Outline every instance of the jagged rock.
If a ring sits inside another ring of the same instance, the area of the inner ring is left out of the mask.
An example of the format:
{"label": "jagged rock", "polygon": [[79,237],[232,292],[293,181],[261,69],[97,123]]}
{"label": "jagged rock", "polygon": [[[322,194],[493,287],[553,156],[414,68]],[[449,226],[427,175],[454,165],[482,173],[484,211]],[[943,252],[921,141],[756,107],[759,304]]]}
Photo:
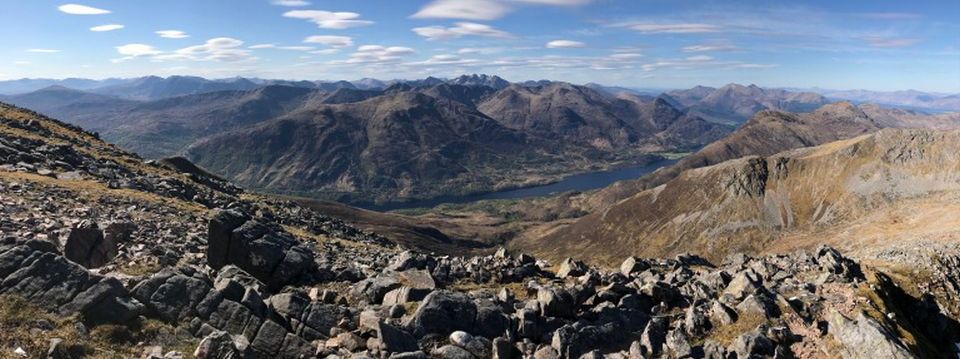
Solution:
{"label": "jagged rock", "polygon": [[660,355],[664,352],[664,346],[666,342],[666,324],[667,324],[663,318],[655,318],[650,320],[646,327],[641,335],[639,343],[643,353],[649,356],[656,357]]}
{"label": "jagged rock", "polygon": [[620,267],[620,272],[624,275],[628,277],[635,273],[645,270],[649,268],[648,264],[642,260],[636,257],[631,256],[626,259],[622,263]]}
{"label": "jagged rock", "polygon": [[891,358],[897,359],[904,358],[916,358],[906,348],[899,339],[892,335],[877,322],[860,312],[855,320],[848,319],[838,312],[834,311],[828,314],[828,332],[841,344],[841,348],[846,358],[862,359]]}
{"label": "jagged rock", "polygon": [[557,352],[553,347],[546,345],[539,347],[534,354],[534,359],[558,359],[560,358]]}
{"label": "jagged rock", "polygon": [[737,318],[736,312],[732,309],[720,302],[715,300],[712,303],[709,314],[710,320],[720,325],[727,325],[731,324],[735,322]]}
{"label": "jagged rock", "polygon": [[107,278],[91,273],[81,266],[59,255],[51,242],[33,240],[21,241],[11,237],[0,239],[0,294],[9,294],[21,296],[36,305],[48,308],[63,315],[80,314],[85,321],[96,324],[105,323],[123,323],[143,313],[143,305],[131,296],[116,278]]}
{"label": "jagged rock", "polygon": [[422,337],[428,334],[435,334],[446,335],[457,330],[469,330],[473,329],[477,314],[477,308],[474,302],[464,294],[443,290],[437,290],[428,295],[422,302],[413,315],[405,325],[407,329],[417,337]]}
{"label": "jagged rock", "polygon": [[[209,279],[195,268],[189,267],[177,267],[164,269],[138,284],[133,290],[133,296],[146,305],[147,309],[167,322],[175,323],[198,315],[197,307],[213,287]],[[242,287],[236,290],[243,291]],[[241,299],[238,294],[237,300]]]}
{"label": "jagged rock", "polygon": [[763,334],[760,330],[756,329],[738,336],[733,342],[728,350],[731,352],[736,353],[739,358],[748,358],[757,355],[773,355],[774,353],[775,345],[767,338]]}
{"label": "jagged rock", "polygon": [[265,283],[270,291],[275,291],[315,269],[314,256],[313,251],[279,228],[272,227],[251,218],[243,213],[232,210],[224,210],[216,213],[210,221],[208,227],[208,242],[207,253],[208,263],[215,269],[219,269],[227,264],[233,264]]}
{"label": "jagged rock", "polygon": [[224,331],[216,331],[203,338],[192,355],[198,359],[239,359],[243,357],[241,351],[237,349],[233,339],[230,334]]}
{"label": "jagged rock", "polygon": [[757,295],[752,294],[748,296],[739,304],[736,307],[738,315],[752,314],[761,316],[764,318],[770,318],[779,315],[779,311],[775,303],[766,294],[755,294]]}
{"label": "jagged rock", "polygon": [[436,349],[431,353],[434,357],[446,359],[478,359],[475,356],[465,349],[454,345],[445,345]]}
{"label": "jagged rock", "polygon": [[751,271],[744,271],[737,274],[731,280],[724,291],[724,294],[728,294],[739,300],[757,292],[760,287],[760,281],[757,275]]}
{"label": "jagged rock", "polygon": [[691,356],[692,350],[689,340],[686,335],[680,330],[673,330],[668,333],[665,339],[665,344],[672,358],[685,358]]}
{"label": "jagged rock", "polygon": [[105,238],[103,230],[100,229],[96,223],[89,221],[83,221],[76,227],[71,229],[64,246],[64,256],[68,259],[77,263],[87,268],[98,268],[106,264],[117,255],[117,246],[116,237]]}
{"label": "jagged rock", "polygon": [[561,278],[571,277],[575,277],[580,276],[586,273],[587,269],[586,265],[582,262],[576,261],[570,258],[567,258],[561,263],[557,272],[557,276]]}
{"label": "jagged rock", "polygon": [[576,311],[574,298],[569,292],[561,289],[556,289],[548,287],[541,287],[537,293],[537,300],[544,316],[549,316],[567,318],[573,317]]}
{"label": "jagged rock", "polygon": [[379,349],[386,352],[395,353],[414,352],[419,350],[416,339],[409,333],[404,330],[385,323],[381,321],[377,325],[377,336],[380,341],[380,345]]}
{"label": "jagged rock", "polygon": [[509,339],[503,337],[499,337],[492,340],[492,359],[514,359],[520,356],[519,352]]}

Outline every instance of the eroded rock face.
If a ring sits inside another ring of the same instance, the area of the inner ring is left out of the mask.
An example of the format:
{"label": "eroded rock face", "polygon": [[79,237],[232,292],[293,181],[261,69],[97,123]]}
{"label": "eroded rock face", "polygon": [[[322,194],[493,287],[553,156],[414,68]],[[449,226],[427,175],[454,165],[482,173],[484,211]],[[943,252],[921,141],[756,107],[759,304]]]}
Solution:
{"label": "eroded rock face", "polygon": [[233,264],[265,283],[270,290],[277,290],[290,283],[298,280],[316,270],[313,251],[277,226],[260,222],[239,211],[233,210],[223,210],[215,214],[209,224],[207,256],[209,265],[216,270],[227,264]]}
{"label": "eroded rock face", "polygon": [[95,324],[106,323],[123,323],[141,314],[145,308],[140,302],[133,298],[117,279],[105,277],[91,273],[78,264],[68,260],[59,253],[53,243],[34,240],[24,241],[8,236],[0,241],[0,294],[11,294],[23,297],[34,304],[65,315],[79,314],[86,322]]}
{"label": "eroded rock face", "polygon": [[908,351],[903,343],[896,337],[892,335],[876,321],[866,316],[861,311],[854,320],[849,319],[835,311],[829,314],[829,325],[828,329],[834,338],[842,344],[844,357],[855,359],[863,359],[886,358],[899,359],[915,358],[917,357]]}

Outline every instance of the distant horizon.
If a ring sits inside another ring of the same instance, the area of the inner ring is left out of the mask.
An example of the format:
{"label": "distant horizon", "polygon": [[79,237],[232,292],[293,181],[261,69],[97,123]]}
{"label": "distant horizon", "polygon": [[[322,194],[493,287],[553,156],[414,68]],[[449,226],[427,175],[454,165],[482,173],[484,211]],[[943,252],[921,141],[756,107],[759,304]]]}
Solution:
{"label": "distant horizon", "polygon": [[229,0],[142,2],[95,0],[63,1],[11,1],[0,15],[0,79],[77,77],[94,79],[186,75],[210,78],[252,77],[272,79],[391,78],[453,77],[462,73],[490,73],[509,79],[537,79],[655,89],[689,88],[697,85],[720,86],[727,83],[751,83],[770,88],[860,89],[882,92],[916,89],[927,92],[960,94],[960,1],[938,0],[915,3],[889,0],[866,2],[806,1],[802,3],[772,3],[759,0],[660,2],[619,0],[367,0],[335,3],[313,0]]}
{"label": "distant horizon", "polygon": [[352,83],[370,79],[384,82],[401,81],[416,81],[432,77],[444,80],[448,80],[463,76],[478,75],[497,76],[511,83],[518,83],[542,81],[565,82],[582,86],[594,84],[606,87],[615,87],[638,91],[650,90],[657,91],[683,90],[701,86],[719,88],[727,85],[756,86],[767,89],[777,89],[793,91],[807,91],[811,92],[822,91],[840,92],[845,91],[864,91],[882,93],[909,92],[913,91],[936,95],[958,95],[960,91],[954,92],[933,91],[911,88],[891,90],[877,90],[862,88],[831,88],[815,86],[811,87],[774,86],[752,83],[736,82],[736,81],[719,84],[698,84],[690,86],[654,87],[604,83],[598,82],[575,82],[544,78],[537,79],[515,80],[499,75],[484,73],[465,73],[454,76],[443,76],[429,75],[417,78],[384,78],[366,77],[354,79],[323,79],[291,78],[274,78],[243,76],[215,77],[207,77],[199,75],[180,74],[170,75],[148,75],[125,77],[117,77],[95,78],[72,76],[58,78],[48,77],[27,77],[4,79],[0,77],[0,82],[7,82],[31,80],[36,81],[55,81],[78,80],[100,81],[117,80],[131,80],[149,77],[156,77],[166,79],[172,77],[193,77],[213,81],[240,79],[272,81],[288,81],[292,82],[303,81],[325,83],[333,83],[343,81]]}

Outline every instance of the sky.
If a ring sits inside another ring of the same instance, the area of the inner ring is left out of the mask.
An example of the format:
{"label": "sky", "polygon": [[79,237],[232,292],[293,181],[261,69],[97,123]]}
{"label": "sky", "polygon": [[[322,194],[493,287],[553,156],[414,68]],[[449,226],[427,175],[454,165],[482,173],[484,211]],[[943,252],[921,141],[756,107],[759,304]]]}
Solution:
{"label": "sky", "polygon": [[86,78],[187,75],[221,78],[236,76],[299,80],[414,79],[428,76],[447,77],[473,73],[495,74],[512,81],[545,79],[644,88],[683,88],[697,85],[718,86],[732,82],[774,87],[960,92],[960,0],[920,1],[847,0],[839,1],[491,0],[81,0],[77,2],[38,0],[4,0],[0,21],[0,79],[81,77]]}

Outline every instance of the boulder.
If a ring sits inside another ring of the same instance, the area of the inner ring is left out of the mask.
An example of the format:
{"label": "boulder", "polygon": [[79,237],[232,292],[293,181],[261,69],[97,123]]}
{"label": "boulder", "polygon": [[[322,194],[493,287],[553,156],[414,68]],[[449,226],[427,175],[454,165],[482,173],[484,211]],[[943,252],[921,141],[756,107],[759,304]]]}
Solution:
{"label": "boulder", "polygon": [[620,270],[623,275],[628,277],[635,273],[640,272],[649,268],[649,264],[640,259],[636,257],[630,256],[621,263]]}
{"label": "boulder", "polygon": [[83,221],[74,228],[70,230],[64,245],[64,257],[79,264],[86,268],[98,268],[110,262],[118,253],[116,238],[115,236],[105,237],[103,230],[100,229],[97,224],[91,221]]}
{"label": "boulder", "polygon": [[560,278],[573,277],[577,277],[582,275],[586,273],[587,267],[584,263],[579,261],[575,261],[571,258],[567,258],[561,263],[556,275]]}
{"label": "boulder", "polygon": [[238,350],[231,335],[224,331],[215,331],[202,339],[193,354],[198,359],[238,359],[243,358],[242,352]]}
{"label": "boulder", "polygon": [[835,311],[831,311],[828,315],[828,331],[840,344],[845,358],[860,359],[890,358],[895,359],[915,358],[900,340],[889,332],[876,321],[860,312],[856,319],[852,320]]}
{"label": "boulder", "polygon": [[296,281],[305,275],[316,270],[313,251],[278,226],[262,223],[238,211],[232,210],[221,210],[214,215],[208,226],[208,241],[207,252],[208,264],[215,269],[219,269],[228,264],[233,264],[247,272],[267,285],[268,290],[275,292],[285,285]]}
{"label": "boulder", "polygon": [[444,290],[437,290],[428,295],[422,302],[413,315],[404,326],[414,335],[419,338],[429,334],[447,335],[457,330],[472,330],[477,316],[477,305],[465,294]]}

